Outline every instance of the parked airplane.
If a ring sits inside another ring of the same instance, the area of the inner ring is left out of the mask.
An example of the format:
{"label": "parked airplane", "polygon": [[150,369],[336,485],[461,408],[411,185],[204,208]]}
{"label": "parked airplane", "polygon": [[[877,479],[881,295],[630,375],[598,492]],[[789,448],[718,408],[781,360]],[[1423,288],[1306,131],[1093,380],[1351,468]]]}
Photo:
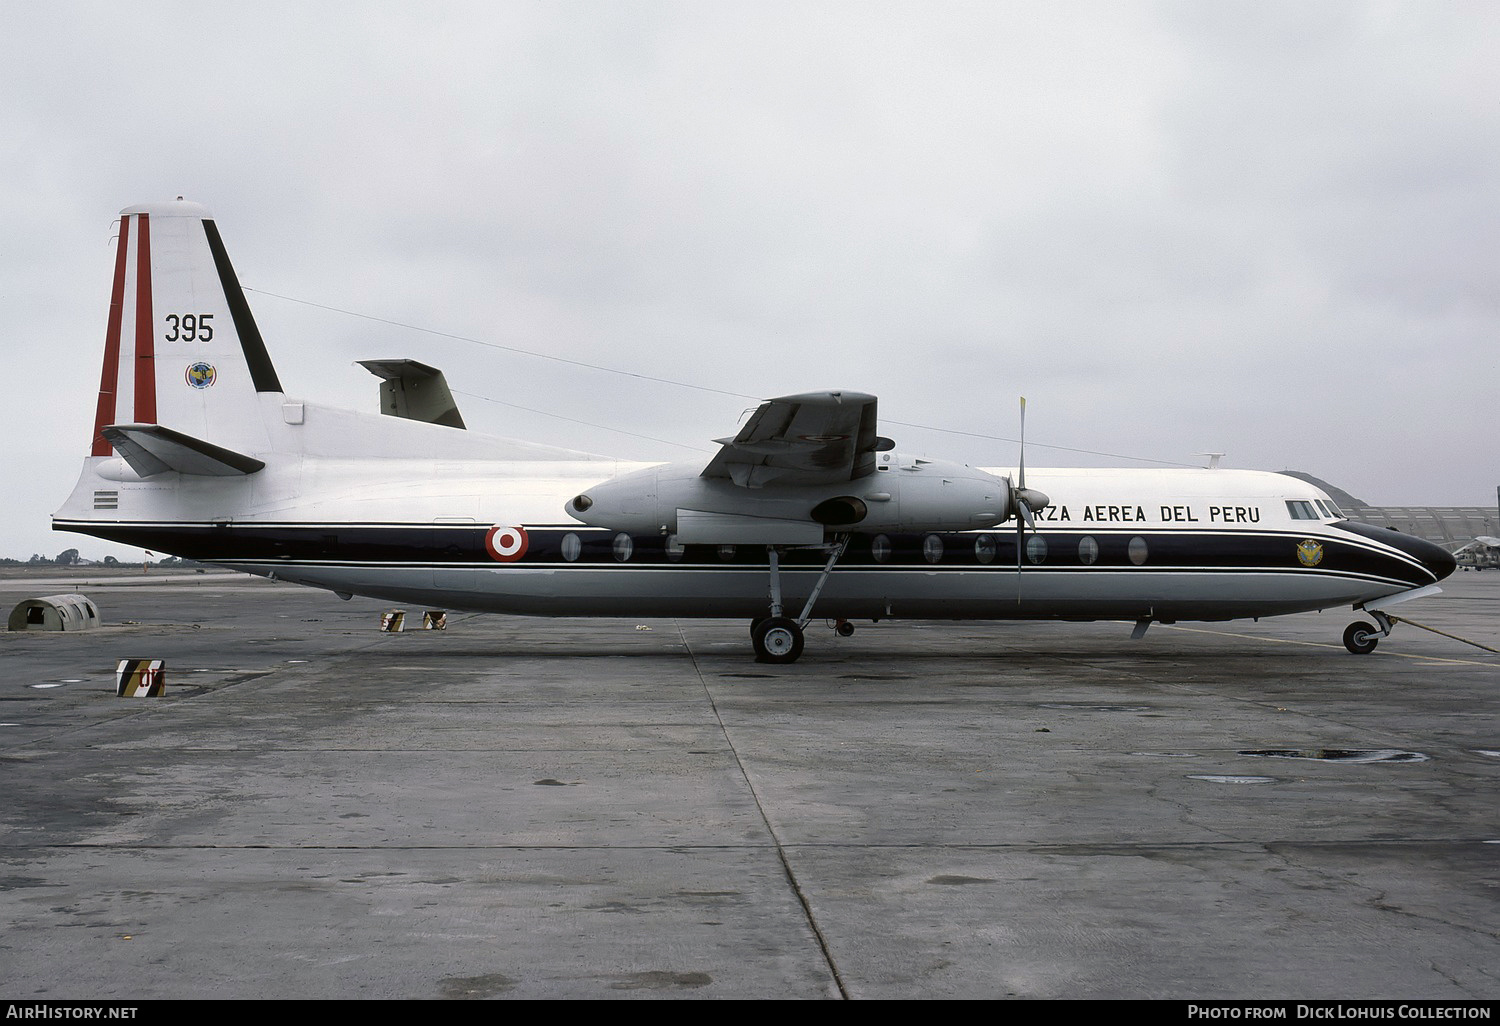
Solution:
{"label": "parked airplane", "polygon": [[1015,473],[905,456],[877,433],[876,398],[852,392],[809,393],[766,401],[706,465],[627,463],[553,447],[479,436],[466,430],[439,371],[409,360],[366,362],[381,379],[382,415],[349,412],[286,397],[209,211],[183,201],[127,208],[121,216],[94,436],[78,485],[54,520],[55,527],[280,580],[429,607],[554,616],[744,617],[758,659],[791,663],[815,613],[850,634],[854,618],[1127,620],[1139,638],[1150,624],[1268,616],[1350,605],[1375,619],[1351,623],[1343,639],[1351,652],[1369,652],[1391,629],[1390,604],[1433,593],[1456,564],[1447,551],[1419,539],[1350,522],[1314,487],[1279,474],[1225,470],[1033,470],[1029,489],[1023,458]]}

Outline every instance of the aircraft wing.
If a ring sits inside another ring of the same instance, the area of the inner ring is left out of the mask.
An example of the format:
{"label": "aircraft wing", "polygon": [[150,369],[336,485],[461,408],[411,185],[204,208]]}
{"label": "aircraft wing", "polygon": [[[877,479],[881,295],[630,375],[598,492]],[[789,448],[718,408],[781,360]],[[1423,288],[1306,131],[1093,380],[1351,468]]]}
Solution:
{"label": "aircraft wing", "polygon": [[875,453],[892,447],[890,441],[877,436],[876,397],[855,392],[819,392],[775,398],[759,406],[736,436],[718,440],[722,448],[702,472],[704,478],[726,478],[743,487],[759,488],[768,485],[817,485],[856,480],[875,472]]}

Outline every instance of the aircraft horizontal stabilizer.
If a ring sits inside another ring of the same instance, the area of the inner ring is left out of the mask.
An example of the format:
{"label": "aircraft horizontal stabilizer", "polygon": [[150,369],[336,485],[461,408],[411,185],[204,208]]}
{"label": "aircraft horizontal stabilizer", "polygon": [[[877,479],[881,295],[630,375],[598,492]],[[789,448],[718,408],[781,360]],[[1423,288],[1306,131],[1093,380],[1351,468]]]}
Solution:
{"label": "aircraft horizontal stabilizer", "polygon": [[383,380],[380,389],[381,414],[461,429],[465,429],[465,425],[441,370],[410,359],[358,361],[361,365]]}
{"label": "aircraft horizontal stabilizer", "polygon": [[266,465],[262,461],[156,424],[106,425],[100,433],[142,478],[170,471],[197,476],[235,476],[255,473]]}

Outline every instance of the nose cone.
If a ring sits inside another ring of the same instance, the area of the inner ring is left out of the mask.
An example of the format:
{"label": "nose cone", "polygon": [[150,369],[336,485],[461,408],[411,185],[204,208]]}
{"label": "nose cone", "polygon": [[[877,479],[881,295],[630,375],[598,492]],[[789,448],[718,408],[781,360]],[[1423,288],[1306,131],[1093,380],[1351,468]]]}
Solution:
{"label": "nose cone", "polygon": [[[1441,546],[1403,532],[1348,520],[1342,520],[1338,525],[1342,529],[1399,550],[1409,558],[1422,563],[1422,569],[1433,575],[1428,579],[1422,579],[1417,575],[1422,572],[1408,562],[1403,561],[1407,568],[1406,573],[1401,574],[1415,586],[1429,585],[1451,574],[1458,566],[1453,553]],[[1400,571],[1400,566],[1387,569]]]}
{"label": "nose cone", "polygon": [[1386,530],[1381,532],[1383,541],[1393,545],[1420,561],[1433,576],[1434,581],[1442,580],[1454,572],[1457,564],[1452,553],[1431,542],[1394,531]]}
{"label": "nose cone", "polygon": [[[1386,575],[1403,577],[1415,587],[1433,583],[1449,576],[1456,568],[1455,558],[1450,552],[1431,542],[1394,530],[1352,521],[1341,521],[1336,526],[1342,530],[1399,550],[1406,558],[1384,569]],[[1416,560],[1420,565],[1420,570],[1407,560]]]}
{"label": "nose cone", "polygon": [[1424,563],[1438,580],[1445,578],[1455,571],[1457,564],[1454,555],[1438,546],[1430,546],[1431,554],[1422,557]]}

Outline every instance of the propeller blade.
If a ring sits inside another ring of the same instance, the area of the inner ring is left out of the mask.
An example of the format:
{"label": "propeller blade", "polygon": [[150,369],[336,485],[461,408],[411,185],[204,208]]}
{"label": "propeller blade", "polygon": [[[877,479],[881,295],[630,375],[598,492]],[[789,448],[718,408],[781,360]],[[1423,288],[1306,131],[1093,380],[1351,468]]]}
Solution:
{"label": "propeller blade", "polygon": [[1022,518],[1018,512],[1016,518],[1016,605],[1022,604],[1022,547],[1026,542],[1026,529],[1022,522]]}
{"label": "propeller blade", "polygon": [[1018,469],[1018,479],[1017,486],[1020,490],[1025,488],[1025,470],[1024,463],[1025,441],[1025,423],[1026,401],[1024,395],[1020,399],[1020,449]]}
{"label": "propeller blade", "polygon": [[1020,399],[1020,432],[1017,482],[1012,489],[1011,499],[1016,519],[1016,579],[1017,605],[1021,604],[1022,549],[1025,535],[1025,526],[1030,525],[1034,532],[1034,519],[1029,507],[1023,498],[1025,483],[1024,455],[1025,451],[1025,417],[1026,401],[1024,395]]}

